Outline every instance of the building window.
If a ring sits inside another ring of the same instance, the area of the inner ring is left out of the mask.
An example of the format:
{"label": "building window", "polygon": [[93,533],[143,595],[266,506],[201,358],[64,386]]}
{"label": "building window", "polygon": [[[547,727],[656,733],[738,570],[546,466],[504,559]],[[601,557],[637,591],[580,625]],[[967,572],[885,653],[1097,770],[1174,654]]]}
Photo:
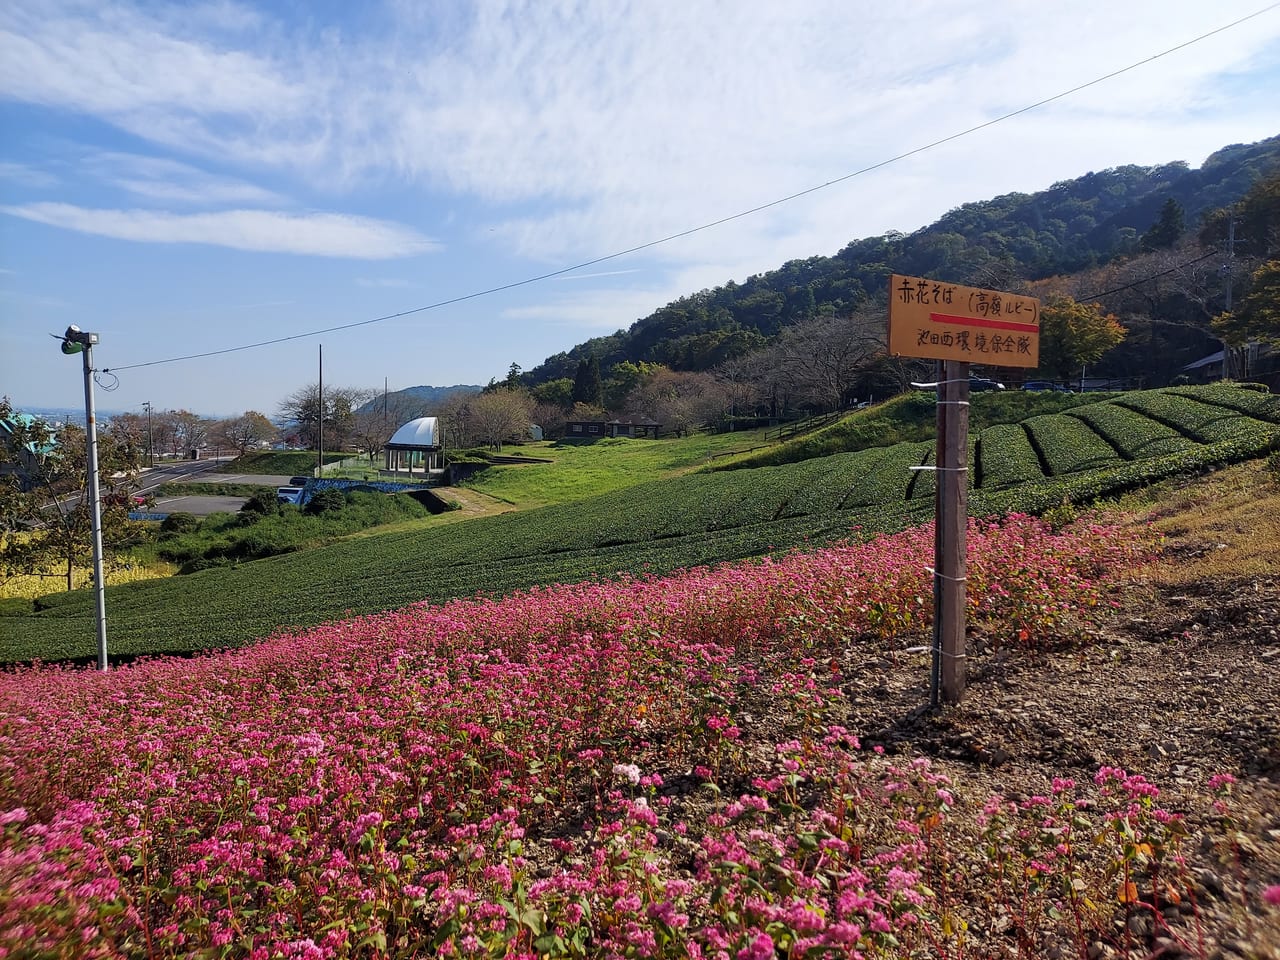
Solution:
{"label": "building window", "polygon": [[588,428],[588,432],[592,434],[599,434],[599,426],[595,424],[591,424]]}
{"label": "building window", "polygon": [[572,433],[582,433],[582,424],[572,424]]}

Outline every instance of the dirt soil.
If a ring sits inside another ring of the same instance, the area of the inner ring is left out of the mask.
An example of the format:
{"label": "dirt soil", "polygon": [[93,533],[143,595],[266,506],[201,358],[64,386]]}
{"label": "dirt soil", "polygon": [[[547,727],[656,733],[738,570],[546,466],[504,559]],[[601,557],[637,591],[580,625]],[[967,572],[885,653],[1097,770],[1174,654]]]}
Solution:
{"label": "dirt soil", "polygon": [[[968,687],[961,704],[929,710],[929,656],[918,648],[927,638],[897,638],[882,645],[870,663],[847,679],[848,725],[867,746],[881,745],[890,754],[927,757],[970,796],[998,792],[1014,800],[1042,792],[1054,776],[1088,780],[1105,764],[1143,775],[1160,787],[1163,806],[1189,812],[1191,867],[1208,936],[1203,953],[1185,954],[1171,941],[1148,937],[1147,957],[1280,958],[1280,911],[1261,902],[1262,888],[1280,882],[1280,577],[1272,573],[1279,544],[1248,523],[1221,523],[1221,515],[1234,508],[1220,498],[1242,500],[1275,517],[1280,485],[1253,465],[1253,475],[1218,477],[1200,483],[1229,485],[1145,512],[1139,523],[1155,517],[1169,538],[1160,560],[1121,591],[1121,607],[1089,645],[1049,652],[1008,654],[970,644]],[[1239,842],[1229,855],[1206,838],[1223,830],[1208,808],[1206,781],[1219,772],[1237,776],[1234,803]],[[1120,954],[1102,946],[1090,960]]]}

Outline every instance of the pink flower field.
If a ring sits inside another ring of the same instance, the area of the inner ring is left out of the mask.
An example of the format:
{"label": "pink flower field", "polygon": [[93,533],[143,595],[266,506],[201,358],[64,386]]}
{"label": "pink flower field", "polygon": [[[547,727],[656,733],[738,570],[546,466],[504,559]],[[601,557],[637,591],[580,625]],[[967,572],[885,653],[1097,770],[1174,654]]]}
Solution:
{"label": "pink flower field", "polygon": [[[841,676],[864,669],[860,644],[919,633],[930,617],[931,527],[889,537],[656,579],[549,587],[502,599],[418,606],[271,638],[240,652],[134,664],[106,674],[38,666],[0,675],[0,957],[713,957],[718,958],[1076,956],[1126,910],[1180,896],[1181,817],[1161,809],[1155,785],[1105,766],[1092,782],[1055,781],[1033,798],[963,797],[928,764],[866,751],[840,723]],[[1108,575],[1141,561],[1152,547],[1106,525],[1054,533],[1037,521],[1020,517],[970,526],[969,598],[973,630],[992,646],[1048,646],[1079,638],[1108,606]],[[975,808],[967,832],[954,825],[961,804]]]}

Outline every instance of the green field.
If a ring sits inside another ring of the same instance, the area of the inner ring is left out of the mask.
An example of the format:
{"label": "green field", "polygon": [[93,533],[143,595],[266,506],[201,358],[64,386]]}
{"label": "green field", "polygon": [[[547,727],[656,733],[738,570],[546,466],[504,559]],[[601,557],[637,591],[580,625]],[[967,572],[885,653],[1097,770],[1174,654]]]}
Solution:
{"label": "green field", "polygon": [[688,437],[662,439],[604,438],[592,441],[565,441],[532,443],[503,449],[505,453],[548,460],[552,463],[488,467],[463,485],[522,508],[552,505],[619,490],[636,483],[638,479],[677,475],[768,443],[764,429],[743,432],[693,435]]}
{"label": "green field", "polygon": [[[537,584],[650,572],[758,555],[804,543],[848,536],[855,526],[865,532],[897,529],[932,516],[932,475],[908,469],[928,461],[932,443],[910,442],[769,467],[698,473],[645,482],[586,499],[444,526],[418,528],[339,542],[322,548],[164,580],[108,589],[109,646],[113,654],[136,655],[235,646],[272,632],[420,601],[508,591]],[[1229,387],[1136,392],[1090,404],[1078,403],[1058,414],[1039,413],[1020,424],[994,424],[971,435],[971,513],[981,515],[1015,510],[1037,512],[1070,500],[1082,504],[1188,470],[1257,457],[1280,439],[1280,408],[1270,395]],[[94,652],[92,596],[84,591],[47,598],[38,612],[0,617],[0,661],[89,657]],[[695,465],[696,446],[646,452]],[[511,468],[526,484],[550,465]],[[642,448],[624,440],[615,447],[627,456]],[[616,479],[623,471],[614,465],[601,473]],[[606,447],[588,454],[603,461]],[[698,438],[705,446],[719,438]]]}

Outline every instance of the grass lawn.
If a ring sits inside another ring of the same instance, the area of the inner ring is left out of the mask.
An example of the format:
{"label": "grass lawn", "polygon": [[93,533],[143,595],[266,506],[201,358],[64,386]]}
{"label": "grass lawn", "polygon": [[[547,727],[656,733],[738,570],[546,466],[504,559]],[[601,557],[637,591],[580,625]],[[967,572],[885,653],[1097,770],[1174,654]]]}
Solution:
{"label": "grass lawn", "polygon": [[[313,451],[264,451],[248,453],[241,457],[222,463],[214,472],[229,473],[275,475],[291,475],[295,474],[313,476],[318,455]],[[347,459],[350,455],[339,452],[324,453],[324,462],[328,464]]]}
{"label": "grass lawn", "polygon": [[610,492],[647,481],[671,477],[706,465],[719,457],[775,443],[766,439],[767,429],[719,434],[701,433],[682,438],[657,439],[608,438],[592,441],[562,441],[533,443],[504,449],[504,453],[554,460],[551,464],[494,465],[465,483],[466,487],[521,508],[558,504]]}

